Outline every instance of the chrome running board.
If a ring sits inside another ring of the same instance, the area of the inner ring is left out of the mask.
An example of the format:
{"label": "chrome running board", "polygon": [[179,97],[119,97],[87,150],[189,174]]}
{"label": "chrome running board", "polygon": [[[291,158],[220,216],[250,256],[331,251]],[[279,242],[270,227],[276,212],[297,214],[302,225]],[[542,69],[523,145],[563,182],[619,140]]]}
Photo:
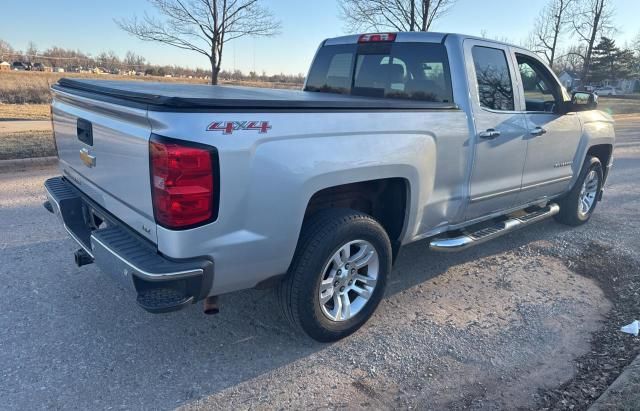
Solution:
{"label": "chrome running board", "polygon": [[450,238],[435,238],[430,243],[430,249],[435,251],[450,252],[460,251],[475,245],[480,244],[526,226],[545,219],[555,215],[559,212],[560,208],[557,204],[553,203],[542,209],[516,217],[509,217],[507,220],[499,222],[492,226],[486,227],[473,232],[467,232],[463,230],[463,234],[459,236]]}

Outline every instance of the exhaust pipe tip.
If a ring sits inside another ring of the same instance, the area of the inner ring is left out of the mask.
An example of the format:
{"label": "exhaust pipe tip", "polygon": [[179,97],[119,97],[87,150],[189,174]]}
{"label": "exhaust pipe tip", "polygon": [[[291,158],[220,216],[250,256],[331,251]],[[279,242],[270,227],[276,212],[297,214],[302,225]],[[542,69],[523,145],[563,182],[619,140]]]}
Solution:
{"label": "exhaust pipe tip", "polygon": [[74,258],[75,262],[78,267],[81,267],[85,265],[92,264],[94,261],[93,257],[92,257],[83,249],[78,249],[74,254]]}
{"label": "exhaust pipe tip", "polygon": [[218,301],[218,297],[216,296],[209,296],[211,297],[207,297],[204,301],[204,314],[209,315],[219,314],[220,308]]}

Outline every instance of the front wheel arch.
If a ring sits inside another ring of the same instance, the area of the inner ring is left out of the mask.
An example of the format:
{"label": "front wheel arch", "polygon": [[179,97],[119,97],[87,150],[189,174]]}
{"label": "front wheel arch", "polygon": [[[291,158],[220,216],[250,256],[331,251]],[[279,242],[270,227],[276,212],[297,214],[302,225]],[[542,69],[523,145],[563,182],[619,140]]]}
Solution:
{"label": "front wheel arch", "polygon": [[[588,156],[585,160],[574,185],[571,190],[557,200],[560,207],[560,212],[553,217],[560,223],[572,226],[579,226],[589,221],[597,205],[599,197],[598,193],[601,191],[604,183],[604,174],[602,164],[597,156]],[[593,171],[597,174],[598,179],[597,183],[598,185],[594,194],[593,202],[589,207],[588,212],[584,213],[579,211],[579,207],[584,189],[585,181],[587,177]]]}

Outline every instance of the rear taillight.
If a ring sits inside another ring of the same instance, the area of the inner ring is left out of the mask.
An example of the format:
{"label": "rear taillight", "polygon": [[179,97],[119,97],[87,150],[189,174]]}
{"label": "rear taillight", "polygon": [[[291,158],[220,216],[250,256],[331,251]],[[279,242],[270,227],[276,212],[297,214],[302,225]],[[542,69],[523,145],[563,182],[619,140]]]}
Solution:
{"label": "rear taillight", "polygon": [[153,136],[150,142],[150,159],[152,194],[155,218],[159,225],[172,229],[182,229],[194,227],[214,220],[217,216],[217,177],[217,155],[214,148],[197,144],[188,143],[177,140]]}
{"label": "rear taillight", "polygon": [[380,42],[394,42],[396,38],[396,33],[373,33],[371,34],[364,34],[360,36],[358,41],[359,43]]}

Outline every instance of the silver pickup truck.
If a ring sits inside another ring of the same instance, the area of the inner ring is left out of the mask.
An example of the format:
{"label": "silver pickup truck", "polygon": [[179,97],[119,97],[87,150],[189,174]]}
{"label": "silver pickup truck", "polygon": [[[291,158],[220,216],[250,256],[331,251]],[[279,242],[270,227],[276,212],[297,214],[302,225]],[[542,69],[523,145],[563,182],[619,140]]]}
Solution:
{"label": "silver pickup truck", "polygon": [[332,341],[350,334],[368,320],[382,299],[392,264],[402,245],[427,238],[425,246],[437,251],[458,251],[551,216],[563,224],[578,225],[588,221],[600,199],[611,164],[615,130],[611,116],[596,110],[597,96],[584,93],[568,94],[550,69],[532,52],[508,44],[456,34],[422,33],[379,33],[334,38],[321,42],[302,91],[293,91],[160,83],[63,79],[53,86],[53,125],[62,175],[46,181],[47,209],[58,216],[79,247],[74,256],[79,266],[94,263],[131,289],[141,307],[151,312],[170,312],[202,300],[206,314],[218,312],[218,295],[249,288],[276,287],[285,317],[317,341]]}

